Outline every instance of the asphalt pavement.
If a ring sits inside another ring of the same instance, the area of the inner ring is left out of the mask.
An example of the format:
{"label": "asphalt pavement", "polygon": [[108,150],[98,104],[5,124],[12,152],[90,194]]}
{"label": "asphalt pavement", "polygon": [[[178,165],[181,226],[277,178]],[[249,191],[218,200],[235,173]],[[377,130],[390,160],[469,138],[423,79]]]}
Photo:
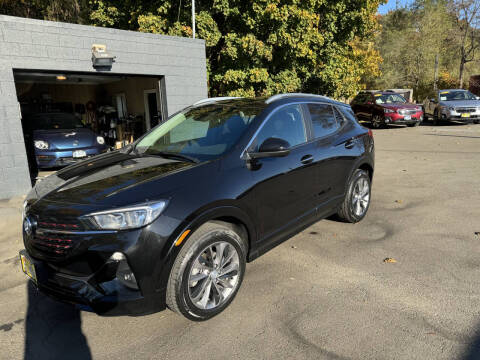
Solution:
{"label": "asphalt pavement", "polygon": [[448,125],[435,127],[427,125],[414,128],[394,128],[374,130],[376,145],[376,170],[374,175],[372,204],[365,220],[354,225],[322,220],[248,265],[244,282],[236,299],[224,313],[204,323],[191,322],[169,311],[142,317],[100,317],[51,300],[35,290],[21,272],[17,254],[21,247],[21,197],[0,203],[0,359],[338,359],[480,359],[480,125]]}

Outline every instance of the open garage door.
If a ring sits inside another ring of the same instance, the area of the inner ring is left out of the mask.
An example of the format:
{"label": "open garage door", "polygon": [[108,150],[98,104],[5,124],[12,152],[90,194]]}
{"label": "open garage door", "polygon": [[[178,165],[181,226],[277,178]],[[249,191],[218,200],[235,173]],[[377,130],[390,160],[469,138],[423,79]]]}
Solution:
{"label": "open garage door", "polygon": [[22,122],[32,182],[36,179],[39,171],[54,170],[105,151],[122,147],[134,141],[155,125],[165,120],[166,113],[162,85],[162,76],[148,76],[67,72],[37,71],[15,69],[14,74],[15,84],[22,115]]}

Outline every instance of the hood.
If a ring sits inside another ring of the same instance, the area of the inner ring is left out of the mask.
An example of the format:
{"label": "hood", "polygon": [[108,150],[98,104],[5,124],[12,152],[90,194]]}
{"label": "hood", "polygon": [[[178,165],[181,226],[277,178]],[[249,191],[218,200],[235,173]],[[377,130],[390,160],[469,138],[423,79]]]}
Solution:
{"label": "hood", "polygon": [[444,106],[453,107],[480,107],[480,100],[455,100],[453,101],[440,101],[440,105]]}
{"label": "hood", "polygon": [[81,128],[77,129],[71,129],[35,130],[33,133],[34,140],[43,140],[49,143],[49,149],[54,150],[61,150],[78,148],[89,147],[97,145],[97,136],[92,130],[85,128]]}
{"label": "hood", "polygon": [[410,110],[421,109],[421,106],[410,103],[393,103],[389,104],[382,104],[380,105],[384,108],[395,110],[406,109]]}
{"label": "hood", "polygon": [[[103,207],[128,205],[148,201],[169,190],[180,185],[178,181],[165,179],[169,175],[184,171],[197,165],[192,163],[151,156],[142,156],[126,154],[121,152],[111,152],[63,169],[37,183],[34,188],[37,195],[37,199],[60,203],[73,204],[82,204]],[[158,181],[162,181],[161,186]]]}

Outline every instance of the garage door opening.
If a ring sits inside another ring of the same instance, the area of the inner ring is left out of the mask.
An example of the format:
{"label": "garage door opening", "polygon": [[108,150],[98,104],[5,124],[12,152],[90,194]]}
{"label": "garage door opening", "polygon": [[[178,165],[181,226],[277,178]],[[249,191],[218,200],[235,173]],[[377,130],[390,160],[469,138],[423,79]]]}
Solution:
{"label": "garage door opening", "polygon": [[17,95],[21,110],[24,136],[28,157],[32,185],[39,176],[105,151],[120,148],[134,141],[156,125],[166,119],[166,106],[162,76],[149,76],[42,71],[14,69],[14,76]]}

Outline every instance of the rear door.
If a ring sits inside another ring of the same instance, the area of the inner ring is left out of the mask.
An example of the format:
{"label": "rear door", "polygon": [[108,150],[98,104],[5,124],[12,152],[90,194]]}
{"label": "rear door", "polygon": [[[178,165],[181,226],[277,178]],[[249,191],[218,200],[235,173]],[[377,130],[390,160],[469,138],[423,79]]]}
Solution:
{"label": "rear door", "polygon": [[350,170],[358,155],[358,149],[356,145],[357,139],[350,134],[354,125],[347,121],[339,111],[332,104],[310,103],[307,106],[312,126],[312,136],[314,137],[316,173],[314,186],[315,190],[315,200],[320,212],[328,209],[339,202],[343,196],[345,185]]}

